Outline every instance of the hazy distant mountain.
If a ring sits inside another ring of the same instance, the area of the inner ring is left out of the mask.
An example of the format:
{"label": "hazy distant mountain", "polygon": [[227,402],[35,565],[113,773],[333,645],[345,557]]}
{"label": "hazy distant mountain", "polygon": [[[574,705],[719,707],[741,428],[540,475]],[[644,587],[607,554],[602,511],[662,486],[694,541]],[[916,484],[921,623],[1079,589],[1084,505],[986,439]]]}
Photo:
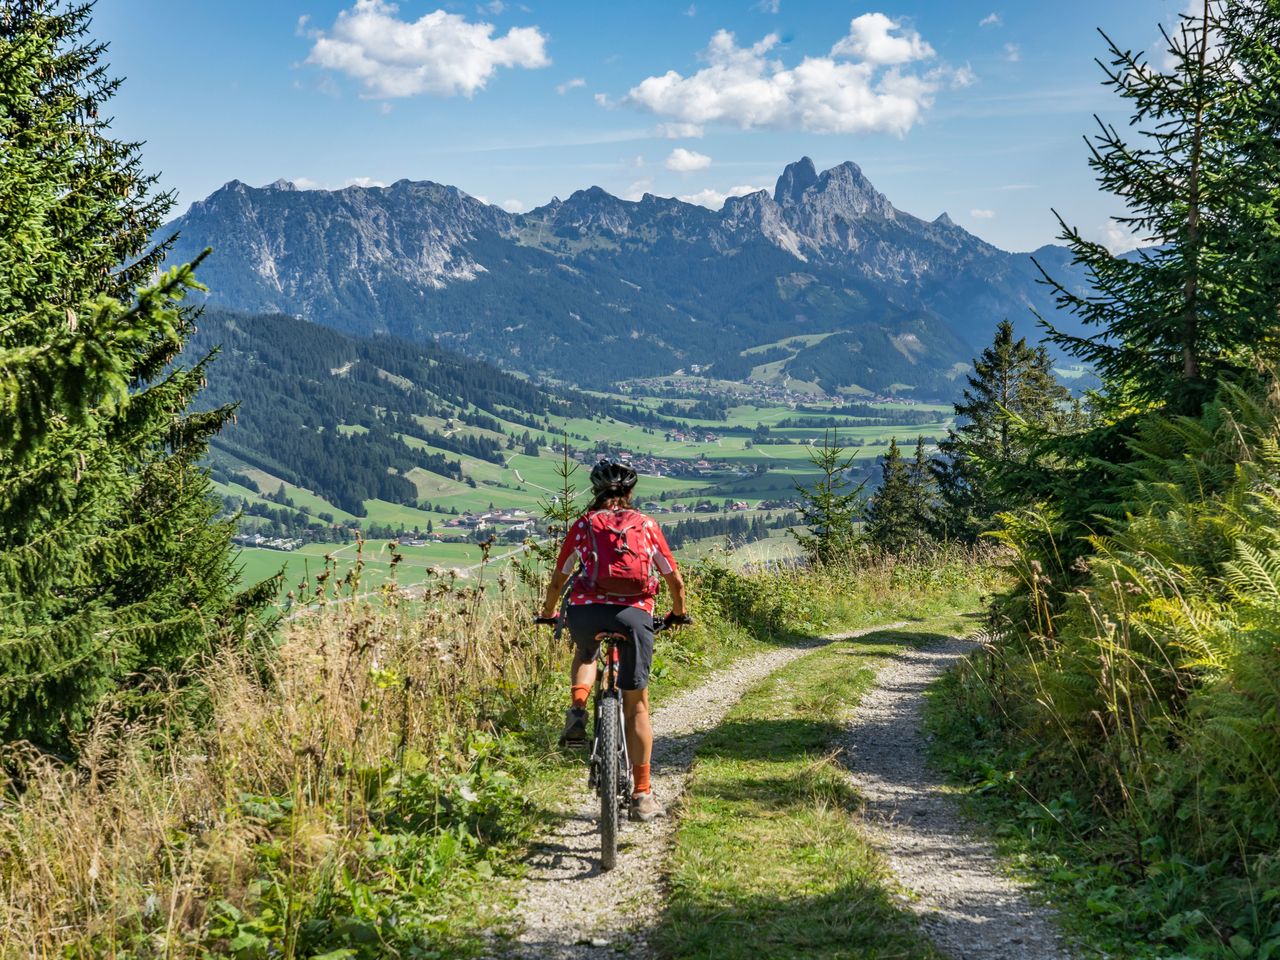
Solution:
{"label": "hazy distant mountain", "polygon": [[[1010,254],[984,242],[942,216],[928,223],[898,209],[849,162],[819,173],[807,157],[786,167],[774,190],[729,199],[721,211],[646,194],[640,201],[624,201],[594,186],[521,215],[510,214],[446,185],[403,180],[385,188],[351,187],[335,191],[300,191],[284,181],[257,189],[233,180],[170,225],[182,234],[172,256],[187,260],[209,245],[215,250],[200,271],[213,303],[246,311],[280,311],[355,333],[387,332],[411,340],[437,339],[508,369],[591,384],[700,366],[733,380],[755,375],[818,381],[828,388],[910,386],[927,395],[949,393],[958,369],[988,340],[995,323],[1007,315],[1032,333],[1031,308],[1051,314],[1053,305],[1028,254]],[[1060,277],[1073,280],[1066,250],[1047,246],[1034,254]]]}

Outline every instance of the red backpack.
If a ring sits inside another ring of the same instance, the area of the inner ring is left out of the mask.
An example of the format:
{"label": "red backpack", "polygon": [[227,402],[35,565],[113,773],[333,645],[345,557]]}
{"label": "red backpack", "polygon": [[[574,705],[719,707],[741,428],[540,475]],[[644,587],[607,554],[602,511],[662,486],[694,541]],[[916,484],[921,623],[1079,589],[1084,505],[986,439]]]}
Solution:
{"label": "red backpack", "polygon": [[629,509],[617,511],[604,510],[588,513],[585,518],[588,532],[588,554],[584,559],[584,571],[589,589],[609,596],[630,598],[654,595],[657,587],[649,544],[644,528],[646,517],[638,511]]}

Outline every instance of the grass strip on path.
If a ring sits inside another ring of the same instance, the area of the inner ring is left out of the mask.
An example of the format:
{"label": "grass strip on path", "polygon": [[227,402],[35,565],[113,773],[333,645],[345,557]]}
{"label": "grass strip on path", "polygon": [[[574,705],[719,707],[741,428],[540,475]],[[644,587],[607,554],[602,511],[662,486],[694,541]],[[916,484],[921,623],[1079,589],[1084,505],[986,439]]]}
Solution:
{"label": "grass strip on path", "polygon": [[865,691],[874,683],[876,663],[906,645],[958,628],[957,619],[945,617],[912,629],[885,631],[830,644],[784,668],[751,691],[700,745],[684,803],[673,858],[669,904],[653,936],[662,956],[684,960],[696,958],[934,958],[939,956],[916,930],[913,918],[892,896],[892,880],[883,861],[865,840],[858,820],[861,803],[833,746]]}

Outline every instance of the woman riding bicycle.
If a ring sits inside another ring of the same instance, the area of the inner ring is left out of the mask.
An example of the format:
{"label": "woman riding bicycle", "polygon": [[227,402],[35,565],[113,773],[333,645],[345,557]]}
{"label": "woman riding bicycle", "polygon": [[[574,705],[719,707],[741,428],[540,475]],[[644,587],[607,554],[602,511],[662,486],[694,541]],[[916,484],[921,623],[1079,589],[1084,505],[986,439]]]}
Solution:
{"label": "woman riding bicycle", "polygon": [[628,753],[632,761],[634,784],[630,813],[632,819],[647,821],[661,814],[663,809],[653,795],[650,782],[652,740],[647,689],[654,648],[654,603],[657,592],[657,577],[647,577],[647,584],[623,595],[606,592],[599,570],[602,537],[609,541],[606,551],[621,543],[620,554],[640,554],[643,570],[655,570],[667,584],[673,602],[668,622],[688,622],[684,584],[658,523],[630,506],[637,476],[632,467],[603,460],[592,469],[591,480],[594,498],[587,510],[568,530],[543,605],[542,618],[554,618],[565,586],[578,569],[567,603],[565,621],[576,648],[571,673],[571,699],[561,743],[579,744],[585,741],[588,697],[596,679],[599,634],[617,631],[633,640],[619,645],[619,686],[622,690]]}

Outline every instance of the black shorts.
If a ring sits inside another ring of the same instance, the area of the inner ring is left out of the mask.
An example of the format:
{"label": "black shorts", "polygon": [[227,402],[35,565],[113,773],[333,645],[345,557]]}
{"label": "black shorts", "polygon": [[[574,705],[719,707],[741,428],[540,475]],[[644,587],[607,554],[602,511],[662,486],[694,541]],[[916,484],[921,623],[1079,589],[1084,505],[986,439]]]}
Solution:
{"label": "black shorts", "polygon": [[618,642],[619,658],[619,687],[624,690],[642,690],[648,686],[654,648],[654,627],[652,615],[641,608],[623,605],[603,604],[569,605],[566,614],[566,623],[581,660],[585,662],[596,658],[599,645],[596,637],[597,633],[615,631],[631,637],[631,642]]}

